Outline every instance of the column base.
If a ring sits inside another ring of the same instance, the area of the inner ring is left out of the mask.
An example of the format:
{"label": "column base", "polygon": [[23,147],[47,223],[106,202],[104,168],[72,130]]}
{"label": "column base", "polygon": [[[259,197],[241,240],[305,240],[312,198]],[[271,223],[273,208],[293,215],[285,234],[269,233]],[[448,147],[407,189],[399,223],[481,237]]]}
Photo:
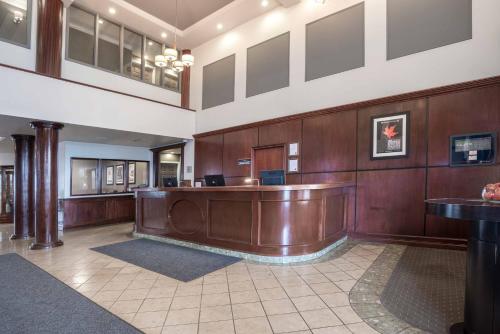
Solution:
{"label": "column base", "polygon": [[449,330],[449,333],[452,334],[466,334],[465,327],[464,323],[463,322],[461,323],[457,323],[451,326]]}
{"label": "column base", "polygon": [[14,234],[10,236],[10,240],[28,240],[34,238],[34,235],[18,235]]}
{"label": "column base", "polygon": [[37,250],[48,249],[58,247],[63,245],[63,241],[57,240],[59,241],[48,243],[37,243],[35,242],[31,244],[29,248],[32,250]]}

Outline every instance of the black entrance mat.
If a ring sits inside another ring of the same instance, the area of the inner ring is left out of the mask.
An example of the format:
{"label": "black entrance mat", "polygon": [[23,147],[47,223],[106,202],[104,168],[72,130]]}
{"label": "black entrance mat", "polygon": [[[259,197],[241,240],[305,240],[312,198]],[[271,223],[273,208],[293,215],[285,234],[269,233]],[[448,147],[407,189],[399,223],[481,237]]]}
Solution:
{"label": "black entrance mat", "polygon": [[6,254],[0,256],[0,332],[13,334],[30,333],[57,334],[88,334],[115,333],[136,334],[141,332],[77,292],[20,256],[16,254]]}
{"label": "black entrance mat", "polygon": [[383,305],[392,313],[399,318],[416,327],[434,334],[449,333],[449,328],[452,324],[463,321],[465,286],[466,252],[453,250],[408,247],[400,258],[380,298]]}
{"label": "black entrance mat", "polygon": [[136,239],[134,240],[93,248],[92,250],[102,253],[121,260],[181,281],[187,282],[195,279],[240,261],[242,259],[237,258],[194,249],[146,239]]}

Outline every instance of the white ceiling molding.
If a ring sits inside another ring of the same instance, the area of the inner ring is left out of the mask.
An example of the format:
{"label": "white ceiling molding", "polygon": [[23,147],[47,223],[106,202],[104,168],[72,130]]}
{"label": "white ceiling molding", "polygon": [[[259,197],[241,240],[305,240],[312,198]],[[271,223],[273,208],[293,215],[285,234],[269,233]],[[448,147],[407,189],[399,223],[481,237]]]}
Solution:
{"label": "white ceiling molding", "polygon": [[62,1],[65,8],[67,8],[75,1],[73,0],[60,0]]}

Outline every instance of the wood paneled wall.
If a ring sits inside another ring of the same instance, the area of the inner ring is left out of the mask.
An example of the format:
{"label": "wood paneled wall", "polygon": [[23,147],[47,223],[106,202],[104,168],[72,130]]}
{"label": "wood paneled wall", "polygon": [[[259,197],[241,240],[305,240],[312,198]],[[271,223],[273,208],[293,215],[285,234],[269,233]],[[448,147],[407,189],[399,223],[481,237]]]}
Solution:
{"label": "wood paneled wall", "polygon": [[[200,179],[206,174],[224,173],[228,185],[242,184],[244,178],[250,176],[250,166],[237,166],[237,159],[250,157],[251,147],[299,142],[300,173],[287,175],[287,183],[326,183],[334,181],[356,180],[356,217],[350,227],[350,234],[356,237],[380,240],[390,240],[408,243],[457,247],[464,245],[468,229],[468,223],[426,216],[424,200],[428,198],[447,197],[479,197],[482,187],[487,183],[500,182],[500,153],[496,165],[476,167],[449,167],[449,135],[479,132],[500,132],[500,76],[477,81],[422,91],[297,115],[196,135],[195,152],[195,177]],[[405,158],[370,160],[370,120],[372,116],[387,115],[403,111],[410,112],[410,130],[409,155]]]}

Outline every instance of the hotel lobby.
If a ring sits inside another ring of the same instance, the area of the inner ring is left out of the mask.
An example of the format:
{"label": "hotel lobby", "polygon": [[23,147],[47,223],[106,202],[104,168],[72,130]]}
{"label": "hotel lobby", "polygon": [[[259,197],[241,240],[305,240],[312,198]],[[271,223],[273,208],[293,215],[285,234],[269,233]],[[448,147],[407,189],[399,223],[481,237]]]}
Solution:
{"label": "hotel lobby", "polygon": [[500,334],[500,69],[500,2],[491,0],[0,0],[0,278],[0,333],[313,334]]}

